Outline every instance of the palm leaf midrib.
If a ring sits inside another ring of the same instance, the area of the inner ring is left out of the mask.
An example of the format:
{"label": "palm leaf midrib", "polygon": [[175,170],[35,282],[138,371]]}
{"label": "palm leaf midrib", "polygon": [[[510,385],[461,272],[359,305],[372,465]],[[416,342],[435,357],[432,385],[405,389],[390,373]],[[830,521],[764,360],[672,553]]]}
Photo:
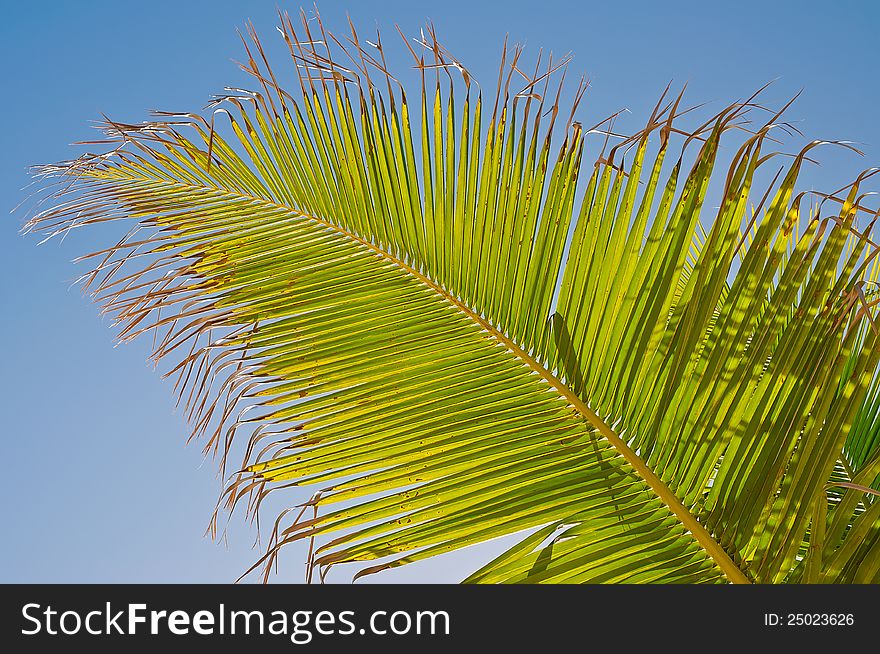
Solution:
{"label": "palm leaf midrib", "polygon": [[572,410],[594,427],[626,460],[688,530],[730,580],[736,583],[750,583],[748,578],[722,547],[677,496],[623,440],[617,432],[613,429],[564,383],[536,358],[527,352],[511,338],[453,294],[412,266],[393,254],[358,235],[329,220],[312,215],[278,201],[215,185],[196,185],[177,181],[171,182],[143,177],[145,182],[195,191],[208,191],[227,195],[231,199],[269,206],[309,220],[323,228],[332,230],[395,266],[420,284],[430,289],[471,320],[494,339],[504,346],[566,399]]}

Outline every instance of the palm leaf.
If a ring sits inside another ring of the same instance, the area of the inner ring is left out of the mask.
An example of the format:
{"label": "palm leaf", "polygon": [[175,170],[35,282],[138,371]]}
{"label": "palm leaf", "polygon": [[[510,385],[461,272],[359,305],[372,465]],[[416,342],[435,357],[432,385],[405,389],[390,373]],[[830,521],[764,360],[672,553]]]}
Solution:
{"label": "palm leaf", "polygon": [[[122,219],[135,225],[118,244],[93,254],[84,284],[117,320],[122,341],[153,333],[156,359],[166,362],[195,430],[226,469],[230,454],[242,453],[222,499],[230,511],[242,501],[253,515],[269,492],[296,484],[316,491],[298,513],[281,513],[262,563],[267,573],[282,546],[298,540],[315,540],[311,568],[361,561],[359,576],[521,531],[524,539],[468,579],[485,582],[772,582],[808,578],[877,580],[877,502],[864,499],[856,481],[876,473],[877,343],[872,304],[861,291],[877,251],[861,218],[865,175],[801,214],[806,195],[796,191],[799,172],[815,142],[787,162],[747,214],[755,175],[778,156],[765,150],[782,112],[749,132],[744,117],[762,110],[755,97],[733,104],[691,130],[681,129],[682,97],[661,97],[643,130],[619,137],[611,119],[585,130],[573,117],[587,85],[580,84],[569,112],[559,105],[567,60],[524,65],[522,47],[504,48],[495,98],[485,102],[468,71],[429,31],[410,52],[423,76],[416,107],[387,68],[383,43],[336,37],[304,17],[301,30],[283,13],[280,26],[300,83],[297,97],[282,89],[252,29],[244,66],[259,88],[216,97],[213,116],[161,113],[156,121],[134,125],[105,122],[109,151],[42,169],[53,204],[32,217],[27,227],[53,236],[81,226]],[[856,471],[832,515],[818,518],[842,461]],[[701,221],[711,180],[724,179],[717,210]],[[584,165],[588,136],[605,142],[593,167]],[[726,167],[719,160],[722,146],[744,134]],[[825,540],[808,540],[820,519]]]}

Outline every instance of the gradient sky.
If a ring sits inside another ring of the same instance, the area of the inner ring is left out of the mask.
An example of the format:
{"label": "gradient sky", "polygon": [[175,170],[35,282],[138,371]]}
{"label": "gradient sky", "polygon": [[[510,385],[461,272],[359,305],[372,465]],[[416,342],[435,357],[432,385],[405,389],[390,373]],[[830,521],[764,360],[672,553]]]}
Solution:
{"label": "gradient sky", "polygon": [[[170,386],[145,363],[149,341],[116,347],[108,322],[70,283],[78,273],[70,259],[103,244],[87,232],[36,248],[36,238],[17,235],[23,216],[17,213],[0,220],[0,341],[4,348],[0,393],[2,416],[0,494],[0,582],[229,582],[255,561],[254,532],[234,515],[226,544],[202,537],[220,489],[213,462],[203,459],[199,445],[183,446],[187,427],[174,409]],[[621,127],[637,130],[667,82],[688,83],[689,100],[720,108],[778,77],[766,98],[779,104],[803,87],[804,92],[788,115],[809,138],[858,140],[866,158],[828,151],[803,176],[804,183],[829,190],[845,184],[862,168],[880,164],[880,130],[876,35],[880,26],[880,4],[873,2],[566,2],[529,0],[416,2],[412,1],[320,2],[324,25],[342,32],[347,11],[364,37],[378,22],[390,43],[394,21],[412,35],[430,17],[442,41],[489,90],[494,83],[500,46],[506,32],[534,54],[540,46],[576,55],[572,72],[585,72],[592,82],[581,112],[594,122],[624,106],[633,112]],[[199,110],[212,93],[246,82],[232,60],[244,55],[235,29],[251,18],[265,41],[275,41],[275,4],[295,12],[297,3],[270,2],[122,2],[25,2],[5,5],[0,37],[4,66],[3,146],[0,150],[2,205],[9,211],[25,197],[29,165],[69,158],[79,152],[66,144],[93,136],[88,122],[104,114],[131,123],[145,118],[147,109]],[[489,544],[384,574],[376,581],[458,581],[499,547]],[[304,550],[291,546],[282,560],[281,582],[302,580]],[[285,60],[275,57],[275,69],[293,75]],[[351,572],[341,568],[330,580],[347,581]],[[287,502],[302,501],[302,495],[288,495]]]}

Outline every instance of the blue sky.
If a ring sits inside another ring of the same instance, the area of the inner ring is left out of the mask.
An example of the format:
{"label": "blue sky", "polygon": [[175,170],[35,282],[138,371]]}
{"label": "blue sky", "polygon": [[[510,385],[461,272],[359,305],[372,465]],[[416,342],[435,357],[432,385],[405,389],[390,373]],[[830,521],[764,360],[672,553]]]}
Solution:
{"label": "blue sky", "polygon": [[[41,246],[16,234],[23,216],[14,213],[0,221],[0,341],[5,347],[0,384],[2,415],[0,495],[1,501],[0,581],[231,582],[255,560],[254,532],[234,516],[226,544],[202,537],[220,488],[212,462],[203,460],[199,446],[184,447],[186,425],[174,409],[170,386],[146,364],[149,342],[115,347],[108,321],[70,283],[78,271],[70,260],[100,244],[88,233]],[[324,24],[343,31],[346,10],[364,36],[379,23],[390,42],[394,21],[412,35],[430,17],[444,43],[488,89],[494,83],[500,46],[506,32],[535,52],[539,46],[576,54],[572,71],[587,73],[592,85],[584,101],[584,115],[597,120],[624,106],[632,111],[624,126],[639,128],[667,81],[688,82],[688,98],[718,108],[779,77],[766,99],[779,104],[803,87],[804,93],[787,115],[810,138],[858,140],[867,157],[825,151],[821,166],[808,169],[803,182],[825,189],[838,188],[863,168],[880,164],[876,35],[880,22],[880,5],[874,2],[649,2],[464,1],[424,2],[320,2]],[[89,123],[103,113],[126,122],[145,119],[147,109],[197,110],[222,87],[246,82],[232,60],[244,56],[235,30],[251,18],[265,41],[275,41],[275,2],[118,2],[22,3],[5,7],[0,43],[4,65],[4,137],[0,158],[3,207],[9,210],[25,197],[28,165],[65,159],[78,152],[67,144],[93,136]],[[380,581],[454,581],[463,577],[498,546],[488,545],[389,573]],[[282,560],[281,581],[301,581],[303,550],[291,547]],[[346,580],[344,569],[331,579]],[[282,2],[292,12],[300,5]]]}

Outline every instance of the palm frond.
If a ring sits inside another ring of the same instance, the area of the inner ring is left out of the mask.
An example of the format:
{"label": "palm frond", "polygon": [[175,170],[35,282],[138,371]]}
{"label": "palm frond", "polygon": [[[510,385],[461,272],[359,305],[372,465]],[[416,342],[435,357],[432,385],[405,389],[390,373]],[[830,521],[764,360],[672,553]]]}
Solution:
{"label": "palm frond", "polygon": [[[827,486],[842,460],[856,471],[852,484],[875,480],[878,346],[873,303],[862,291],[866,278],[876,280],[876,250],[861,189],[871,172],[806,208],[796,180],[816,141],[791,158],[759,195],[751,188],[760,170],[779,154],[764,152],[782,112],[770,112],[759,128],[747,132],[744,116],[765,112],[755,96],[731,105],[692,129],[682,129],[682,96],[662,95],[643,130],[623,137],[607,119],[586,130],[575,117],[587,85],[582,81],[569,108],[559,106],[568,59],[525,64],[522,47],[504,48],[495,97],[485,102],[467,70],[429,30],[417,47],[406,44],[422,73],[421,94],[408,94],[387,67],[383,42],[337,37],[303,15],[301,28],[279,15],[300,92],[284,92],[252,28],[243,68],[256,79],[257,91],[233,89],[211,102],[212,116],[161,113],[156,121],[135,125],[105,121],[109,152],[42,169],[55,204],[32,217],[27,227],[53,236],[84,225],[124,219],[135,226],[118,244],[85,257],[94,264],[83,283],[118,323],[122,341],[153,332],[156,360],[167,361],[183,406],[225,471],[231,452],[244,450],[222,500],[230,511],[242,501],[253,515],[271,490],[306,485],[316,492],[295,519],[279,515],[263,562],[267,574],[281,546],[315,538],[313,567],[373,561],[360,575],[522,531],[524,540],[468,578],[484,582],[777,582],[809,570],[810,578],[874,580],[878,560],[877,501],[853,517],[856,488],[848,488],[826,521]],[[822,556],[803,556],[808,532],[825,522]],[[721,174],[725,183],[711,216],[705,206],[711,182]],[[584,165],[588,137],[604,141],[592,167]],[[742,134],[738,146],[724,169],[721,145]]]}

